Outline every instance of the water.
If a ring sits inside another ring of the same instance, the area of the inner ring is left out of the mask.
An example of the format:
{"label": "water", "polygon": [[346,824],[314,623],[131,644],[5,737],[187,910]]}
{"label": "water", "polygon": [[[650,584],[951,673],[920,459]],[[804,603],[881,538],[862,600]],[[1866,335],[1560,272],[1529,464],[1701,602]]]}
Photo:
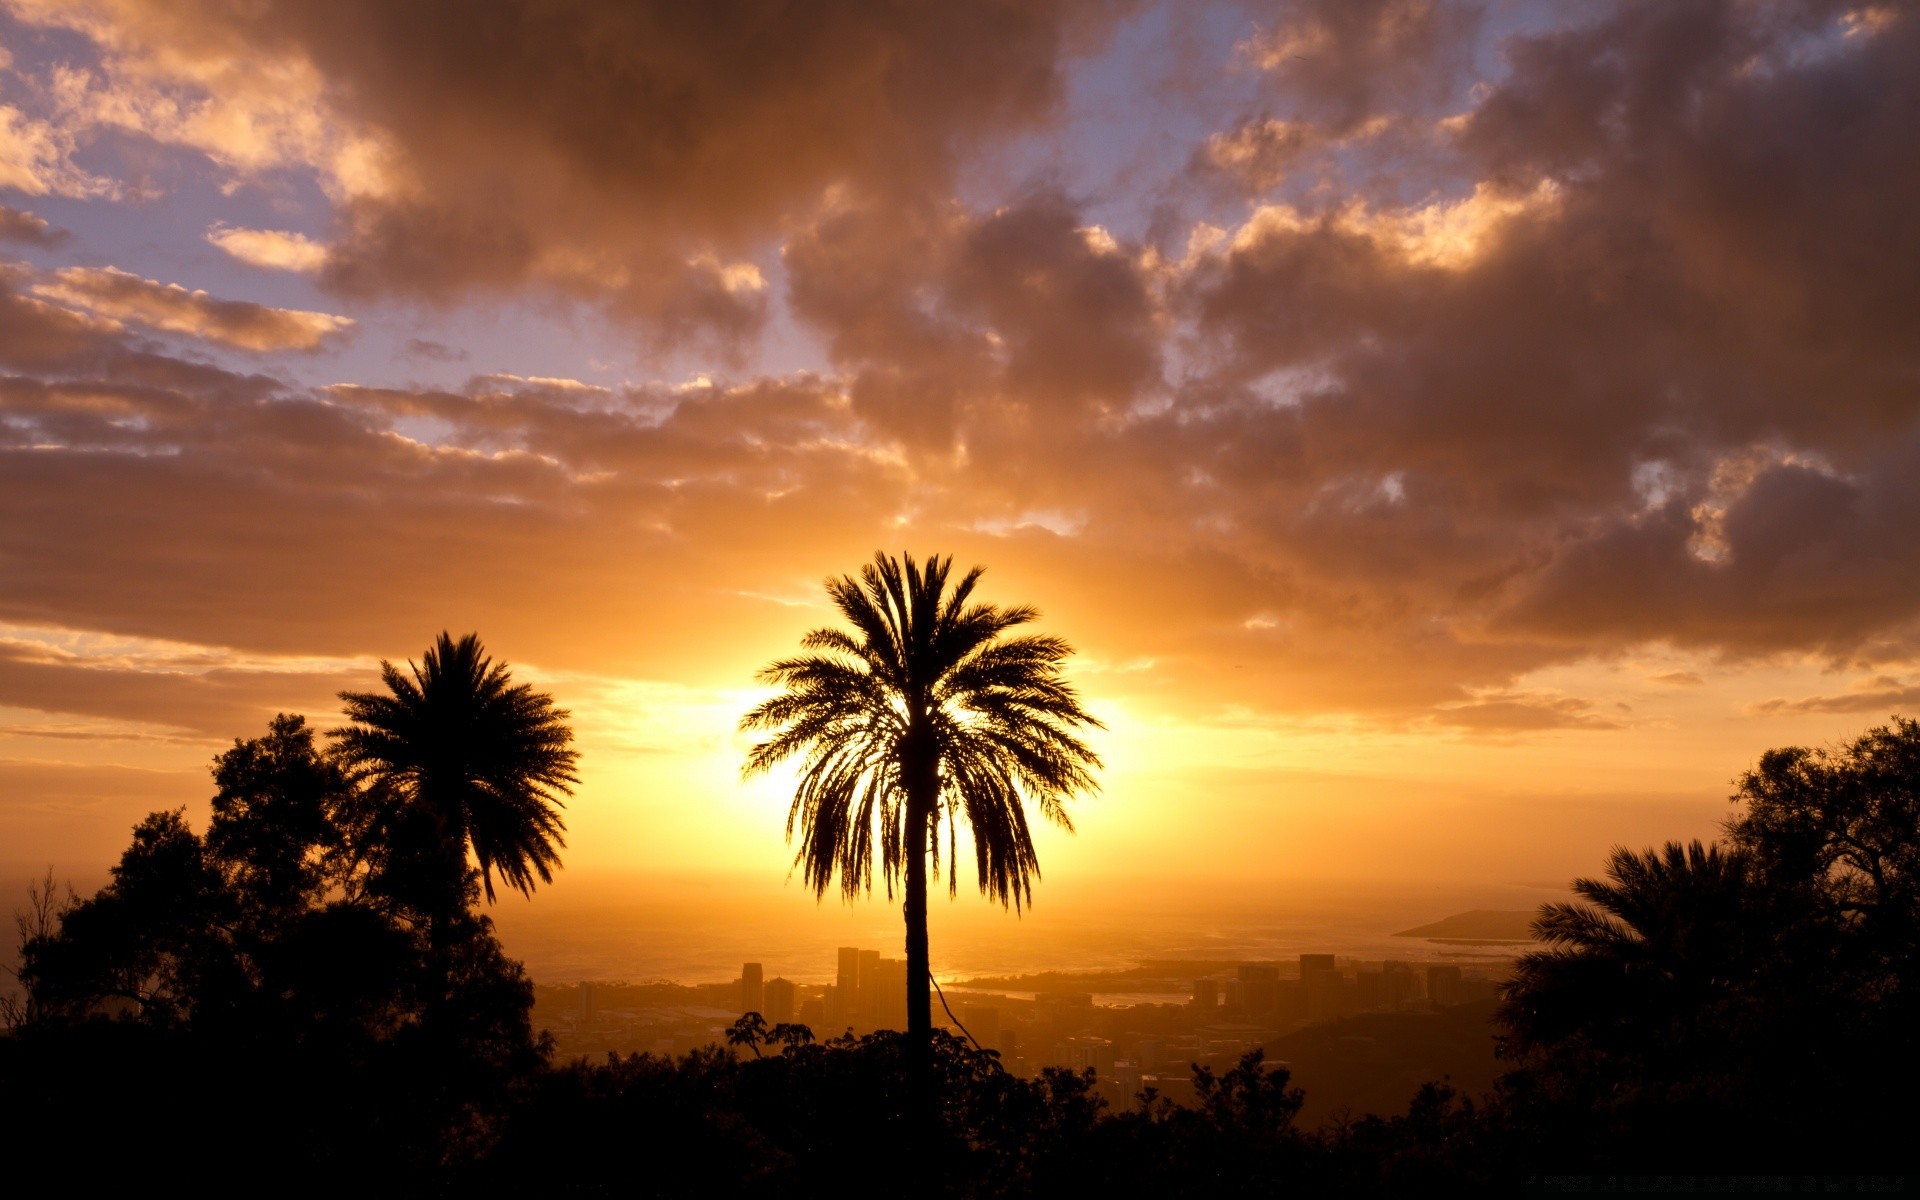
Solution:
{"label": "water", "polygon": [[[1529,910],[1565,895],[1561,889],[1519,884],[1360,884],[1233,887],[1204,883],[1151,888],[1090,885],[1040,897],[1037,907],[1019,918],[964,892],[955,902],[938,895],[929,921],[935,973],[944,981],[1056,971],[1081,972],[1124,969],[1149,960],[1286,960],[1310,951],[1366,958],[1464,962],[1504,957],[1510,950],[1393,937],[1393,933],[1471,909]],[[723,982],[738,977],[743,961],[761,962],[768,978],[783,976],[804,984],[832,981],[838,947],[853,945],[900,957],[904,933],[898,908],[879,898],[852,906],[830,899],[820,904],[800,888],[759,881],[676,881],[606,881],[551,889],[530,902],[516,898],[493,909],[502,940],[538,982],[623,981]]]}

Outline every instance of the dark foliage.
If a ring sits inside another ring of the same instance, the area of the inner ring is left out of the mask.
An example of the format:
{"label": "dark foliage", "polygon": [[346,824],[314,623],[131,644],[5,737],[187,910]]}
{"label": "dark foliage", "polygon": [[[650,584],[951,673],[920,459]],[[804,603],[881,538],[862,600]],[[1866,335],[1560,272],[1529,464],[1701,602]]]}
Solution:
{"label": "dark foliage", "polygon": [[1739,783],[1726,846],[1670,845],[1659,851],[1615,850],[1605,879],[1575,881],[1582,903],[1547,906],[1535,926],[1549,948],[1522,957],[1500,1013],[1507,1049],[1522,1068],[1503,1081],[1510,1116],[1530,1126],[1535,1160],[1627,1170],[1796,1171],[1832,1169],[1887,1170],[1904,1166],[1903,1141],[1920,1112],[1911,1088],[1886,1086],[1920,1068],[1915,949],[1920,930],[1915,867],[1920,864],[1920,724],[1899,719],[1835,750],[1772,750]]}
{"label": "dark foliage", "polygon": [[458,911],[420,910],[397,898],[403,889],[374,886],[383,823],[366,819],[370,804],[336,757],[322,750],[301,717],[280,716],[261,739],[238,742],[215,761],[212,816],[204,838],[190,829],[183,812],[154,813],[137,827],[106,888],[24,931],[19,975],[28,993],[16,1026],[0,1045],[0,1125],[28,1145],[61,1146],[82,1134],[113,1151],[85,1165],[89,1178],[143,1175],[217,1131],[224,1151],[198,1170],[238,1191],[255,1171],[273,1168],[274,1190],[311,1191],[373,1172],[385,1190],[404,1191],[487,1145],[511,1087],[545,1063],[531,1026],[532,985],[518,964],[504,957],[487,920],[470,909],[480,889],[468,869]]}
{"label": "dark foliage", "polygon": [[566,712],[528,685],[513,685],[507,667],[490,659],[474,634],[456,641],[444,632],[416,666],[410,662],[406,673],[384,660],[380,668],[387,693],[341,693],[349,725],[333,732],[337,757],[363,784],[364,818],[377,832],[367,843],[377,857],[371,883],[419,911],[457,913],[466,906],[467,851],[472,850],[486,897],[493,900],[495,873],[508,886],[530,895],[536,879],[549,884],[564,841],[560,808],[578,780]]}
{"label": "dark foliage", "polygon": [[[866,1193],[905,1179],[921,1195],[956,1197],[1071,1195],[1160,1196],[1392,1191],[1402,1184],[1480,1177],[1465,1163],[1477,1127],[1475,1111],[1438,1087],[1423,1094],[1408,1116],[1313,1133],[1294,1126],[1301,1099],[1284,1069],[1268,1069],[1257,1051],[1223,1074],[1196,1070],[1197,1107],[1177,1107],[1147,1096],[1125,1112],[1107,1112],[1089,1074],[1051,1068],[1036,1079],[1019,1079],[1002,1070],[995,1056],[937,1030],[931,1041],[939,1109],[933,1125],[915,1119],[908,1037],[888,1032],[815,1044],[797,1039],[779,1052],[744,1019],[729,1041],[767,1046],[761,1056],[736,1057],[713,1048],[675,1060],[641,1055],[551,1069],[532,1082],[476,1179],[527,1181],[558,1195],[822,1196]],[[634,1138],[668,1151],[655,1170],[635,1170]]]}
{"label": "dark foliage", "polygon": [[1194,1068],[1194,1104],[1177,1106],[1149,1092],[1110,1112],[1090,1072],[1011,1076],[993,1055],[939,1031],[816,1040],[807,1027],[743,1016],[726,1041],[676,1060],[643,1055],[553,1066],[529,1023],[532,987],[479,913],[480,870],[457,877],[458,901],[396,884],[387,781],[348,770],[293,716],[217,758],[211,822],[202,837],[179,812],[154,813],[137,827],[106,888],[85,900],[38,887],[21,925],[24,998],[0,1042],[0,1117],[17,1167],[59,1171],[93,1191],[185,1182],[209,1193],[837,1196],[904,1187],[933,1197],[1504,1194],[1538,1173],[1901,1171],[1919,1104],[1905,1085],[1916,1066],[1916,797],[1920,795],[1920,725],[1900,720],[1833,751],[1772,751],[1740,783],[1727,843],[1614,852],[1604,878],[1576,881],[1578,902],[1544,908],[1537,926],[1548,946],[1521,959],[1497,1017],[1514,1070],[1479,1099],[1430,1083],[1402,1114],[1301,1127],[1302,1093],[1257,1051],[1225,1070]]}
{"label": "dark foliage", "polygon": [[775,661],[759,677],[782,691],[743,716],[740,728],[767,735],[749,751],[746,773],[763,772],[792,757],[801,761],[786,832],[801,839],[796,862],[809,886],[822,896],[836,880],[848,899],[870,890],[877,874],[890,897],[901,884],[906,937],[908,1025],[923,1038],[931,1028],[927,918],[928,876],[938,874],[942,821],[947,826],[949,892],[957,890],[957,829],[963,821],[970,827],[981,893],[1016,909],[1031,902],[1031,883],[1040,873],[1026,811],[1029,803],[1047,818],[1071,830],[1065,800],[1096,788],[1097,756],[1079,735],[1083,727],[1100,727],[1060,672],[1072,649],[1059,637],[1008,634],[1039,616],[1031,606],[1004,608],[972,600],[981,567],[950,583],[952,558],[878,555],[856,578],[828,579],[827,592],[852,630],[817,628],[802,639],[805,655]]}

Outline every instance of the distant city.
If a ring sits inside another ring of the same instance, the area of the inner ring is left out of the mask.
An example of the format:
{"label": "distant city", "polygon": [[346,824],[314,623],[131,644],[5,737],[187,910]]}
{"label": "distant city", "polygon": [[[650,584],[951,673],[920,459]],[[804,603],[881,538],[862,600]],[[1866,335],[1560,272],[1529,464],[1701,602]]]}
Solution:
{"label": "distant city", "polygon": [[[1095,990],[1008,987],[1003,991],[948,984],[934,1003],[934,1021],[998,1053],[1003,1064],[1019,1076],[1037,1075],[1044,1067],[1092,1068],[1110,1102],[1127,1103],[1145,1087],[1176,1101],[1191,1096],[1191,1064],[1230,1063],[1247,1051],[1307,1027],[1365,1013],[1424,1013],[1493,999],[1504,964],[1462,965],[1359,960],[1329,953],[1309,953],[1292,962],[1161,964],[1164,974],[1143,979],[1134,971],[1127,986],[1166,994],[1167,1001],[1097,1005]],[[758,1012],[769,1025],[799,1022],[821,1039],[905,1027],[906,963],[875,950],[841,947],[832,984],[802,984],[780,977],[765,979],[762,963],[748,962],[732,982],[696,985],[591,983],[538,989],[534,1021],[553,1035],[558,1059],[642,1052],[673,1056],[724,1041],[725,1029],[743,1013]],[[1180,964],[1197,969],[1183,981],[1173,974]],[[1026,981],[1057,984],[1060,976],[1040,976]]]}

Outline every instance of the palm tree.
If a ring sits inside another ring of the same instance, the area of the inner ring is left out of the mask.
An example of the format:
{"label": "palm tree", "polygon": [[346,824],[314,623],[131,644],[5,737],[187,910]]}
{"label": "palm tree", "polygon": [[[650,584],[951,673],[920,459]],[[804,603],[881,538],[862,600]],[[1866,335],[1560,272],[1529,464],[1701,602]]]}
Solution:
{"label": "palm tree", "polygon": [[836,879],[850,900],[882,877],[889,899],[904,876],[909,1036],[922,1045],[932,1034],[927,919],[927,870],[939,871],[939,830],[947,822],[950,895],[958,891],[953,858],[960,821],[970,825],[981,892],[1017,911],[1029,902],[1039,867],[1028,827],[1026,804],[1070,831],[1064,802],[1076,792],[1094,792],[1098,757],[1074,732],[1081,727],[1101,728],[1059,673],[1072,648],[1056,636],[1002,636],[1039,616],[1034,608],[968,603],[983,569],[976,567],[948,589],[952,558],[898,559],[880,553],[860,574],[826,581],[827,593],[853,630],[818,628],[801,640],[807,654],[774,662],[758,678],[784,690],[745,715],[740,728],[771,734],[751,749],[744,772],[752,776],[798,754],[802,768],[787,823],[788,839],[801,832],[796,864],[819,897]]}
{"label": "palm tree", "polygon": [[1606,880],[1576,879],[1572,889],[1584,902],[1543,905],[1533,929],[1548,947],[1519,957],[1498,1015],[1512,1050],[1533,1057],[1568,1054],[1635,1061],[1692,1059],[1707,1047],[1702,1028],[1727,1031],[1745,1022],[1754,1006],[1766,1002],[1754,981],[1768,963],[1776,933],[1765,895],[1755,889],[1749,856],[1696,842],[1637,853],[1618,846],[1609,857]]}
{"label": "palm tree", "polygon": [[466,854],[471,848],[488,901],[495,899],[493,877],[529,896],[536,880],[550,884],[564,839],[560,809],[578,781],[566,712],[526,684],[513,685],[507,667],[490,659],[473,633],[455,641],[444,631],[416,667],[410,660],[405,673],[384,659],[379,666],[388,693],[340,693],[349,726],[331,731],[338,753],[375,800],[374,824],[382,831],[390,890],[413,901],[433,918],[464,909],[471,877]]}

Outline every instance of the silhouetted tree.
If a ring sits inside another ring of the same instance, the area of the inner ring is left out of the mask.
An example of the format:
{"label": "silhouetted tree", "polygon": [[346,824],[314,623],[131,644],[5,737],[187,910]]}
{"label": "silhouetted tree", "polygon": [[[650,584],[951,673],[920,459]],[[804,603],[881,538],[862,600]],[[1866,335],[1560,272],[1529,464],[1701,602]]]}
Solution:
{"label": "silhouetted tree", "polygon": [[1842,747],[1833,749],[1781,748],[1765,753],[1756,769],[1742,776],[1734,800],[1744,807],[1727,825],[1730,841],[1751,857],[1763,885],[1778,893],[1800,896],[1830,930],[1829,945],[1842,953],[1822,965],[1889,1004],[1920,1005],[1920,722],[1895,716],[1891,725],[1876,727]]}
{"label": "silhouetted tree", "polygon": [[450,918],[466,909],[470,887],[467,854],[470,847],[488,900],[494,899],[494,873],[507,885],[530,895],[535,879],[550,883],[565,829],[559,811],[578,780],[566,713],[528,685],[513,685],[506,665],[493,663],[474,634],[455,641],[444,632],[416,666],[409,661],[406,673],[383,659],[380,670],[387,694],[342,692],[343,710],[352,724],[332,732],[339,756],[366,790],[377,855],[374,865],[376,887],[431,919]]}
{"label": "silhouetted tree", "polygon": [[[822,896],[836,878],[847,897],[868,889],[878,873],[891,897],[896,882],[904,884],[909,1035],[923,1041],[932,1030],[927,922],[928,871],[939,871],[939,822],[946,820],[950,852],[961,820],[970,825],[981,891],[1017,909],[1029,900],[1038,866],[1024,808],[1031,801],[1045,817],[1071,829],[1063,801],[1076,792],[1094,790],[1098,758],[1075,731],[1098,724],[1059,673],[1071,647],[1055,636],[1003,636],[1037,617],[1036,609],[969,603],[982,570],[976,567],[949,588],[951,559],[897,560],[882,553],[860,575],[827,580],[827,592],[852,629],[818,628],[802,639],[808,654],[776,661],[759,675],[783,691],[745,715],[741,728],[771,732],[749,754],[746,773],[762,772],[797,754],[803,760],[786,833],[800,832],[799,864],[806,882]],[[949,862],[950,893],[958,885]]]}
{"label": "silhouetted tree", "polygon": [[316,905],[329,886],[350,880],[351,831],[345,824],[353,807],[350,784],[340,764],[316,745],[313,731],[300,715],[276,714],[265,737],[240,741],[216,759],[213,775],[216,788],[204,847],[212,861],[230,872],[236,892],[253,908],[252,918],[271,923]]}
{"label": "silhouetted tree", "polygon": [[1719,1033],[1748,1024],[1736,1009],[1759,1002],[1750,984],[1768,954],[1773,933],[1764,920],[1765,897],[1753,886],[1746,854],[1696,842],[1638,854],[1619,846],[1610,854],[1605,879],[1576,879],[1572,889],[1585,902],[1544,905],[1532,928],[1548,948],[1520,956],[1498,1013],[1515,1053],[1578,1042],[1589,1053],[1605,1057],[1630,1056],[1637,1072],[1681,1070],[1696,1076],[1703,1066],[1703,1050]]}
{"label": "silhouetted tree", "polygon": [[[281,715],[262,738],[237,742],[215,760],[212,814],[205,837],[195,834],[182,811],[154,813],[137,826],[105,889],[69,905],[43,904],[22,927],[20,979],[28,991],[10,1036],[0,1040],[0,1094],[68,1096],[94,1113],[99,1139],[126,1148],[129,1163],[216,1128],[234,1143],[221,1160],[238,1190],[249,1165],[303,1163],[303,1183],[380,1168],[417,1173],[474,1152],[512,1086],[544,1063],[531,1027],[532,987],[520,965],[504,955],[486,919],[462,906],[424,921],[368,884],[382,825],[365,820],[368,805],[300,718]],[[67,1108],[8,1102],[0,1107],[0,1124],[32,1139],[54,1133]],[[163,1114],[100,1107],[101,1096],[142,1091],[164,1078],[171,1100]],[[411,1191],[408,1181],[389,1176],[379,1187]],[[479,894],[469,871],[466,897]]]}
{"label": "silhouetted tree", "polygon": [[1843,1162],[1857,1169],[1896,1164],[1893,1148],[1920,1111],[1908,1092],[1883,1086],[1920,1068],[1920,903],[1915,903],[1920,850],[1920,724],[1898,718],[1840,748],[1771,750],[1739,781],[1728,846],[1669,845],[1661,852],[1614,851],[1606,879],[1575,881],[1582,903],[1546,906],[1535,927],[1549,948],[1521,957],[1499,1014],[1505,1048],[1522,1066],[1504,1081],[1506,1097],[1534,1147],[1555,1146],[1558,1162],[1643,1169],[1826,1169]]}

